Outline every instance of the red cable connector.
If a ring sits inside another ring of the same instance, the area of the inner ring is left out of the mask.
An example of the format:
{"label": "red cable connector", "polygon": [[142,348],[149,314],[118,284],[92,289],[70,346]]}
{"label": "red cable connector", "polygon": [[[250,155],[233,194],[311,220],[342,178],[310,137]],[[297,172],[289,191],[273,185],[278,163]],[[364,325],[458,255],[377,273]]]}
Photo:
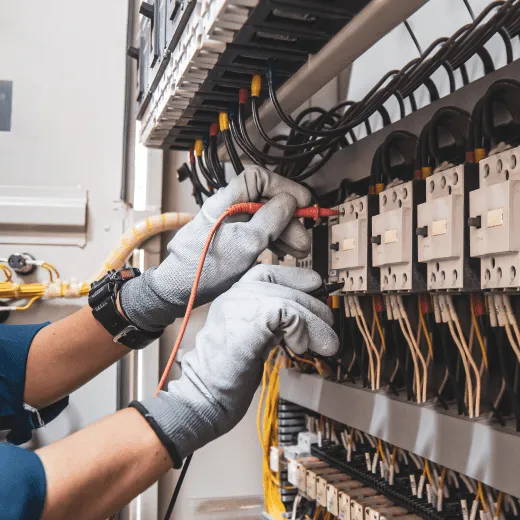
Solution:
{"label": "red cable connector", "polygon": [[213,123],[210,127],[210,135],[211,137],[215,137],[218,135],[219,127],[218,123]]}
{"label": "red cable connector", "polygon": [[375,311],[379,313],[384,311],[384,304],[383,297],[380,295],[374,295],[373,299]]}
{"label": "red cable connector", "polygon": [[473,306],[474,312],[476,317],[482,316],[486,314],[486,308],[485,303],[481,295],[477,294],[473,294],[471,295],[471,299]]}
{"label": "red cable connector", "polygon": [[430,299],[429,295],[425,294],[421,294],[420,296],[419,294],[419,303],[421,310],[424,315],[431,313],[431,308]]}
{"label": "red cable connector", "polygon": [[247,102],[249,95],[248,89],[242,88],[239,91],[239,104],[241,105],[245,105]]}
{"label": "red cable connector", "polygon": [[195,159],[194,150],[195,149],[191,148],[189,150],[189,158],[190,164],[194,165],[195,163]]}
{"label": "red cable connector", "polygon": [[[311,218],[315,220],[324,217],[338,216],[341,213],[337,210],[325,208],[319,208],[319,206],[314,206],[310,207],[302,208],[296,210],[293,217],[300,218]],[[248,203],[240,203],[229,207],[227,211],[228,215],[245,214],[243,213],[253,215],[265,205],[261,203],[254,203],[250,202]]]}

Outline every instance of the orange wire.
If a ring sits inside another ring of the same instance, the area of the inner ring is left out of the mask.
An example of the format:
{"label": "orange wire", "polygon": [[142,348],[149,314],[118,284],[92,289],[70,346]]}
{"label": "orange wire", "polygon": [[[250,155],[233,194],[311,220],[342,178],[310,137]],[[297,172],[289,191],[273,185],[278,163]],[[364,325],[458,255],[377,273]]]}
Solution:
{"label": "orange wire", "polygon": [[213,237],[220,225],[231,213],[228,208],[219,218],[209,233],[204,246],[196,273],[186,311],[182,324],[175,343],[165,368],[158,385],[155,394],[156,397],[165,384],[183,338],[194,304],[197,291],[205,260]]}
{"label": "orange wire", "polygon": [[[228,216],[235,215],[240,213],[253,214],[262,208],[263,204],[259,203],[241,203],[230,206],[219,218],[209,232],[200,258],[183,321],[171,353],[158,385],[155,392],[156,397],[164,386],[174,362],[188,324],[194,305],[198,287],[206,257],[214,235],[222,223]],[[294,217],[304,217],[317,219],[323,217],[338,215],[340,211],[321,208],[317,206],[306,208],[301,208],[295,211]]]}

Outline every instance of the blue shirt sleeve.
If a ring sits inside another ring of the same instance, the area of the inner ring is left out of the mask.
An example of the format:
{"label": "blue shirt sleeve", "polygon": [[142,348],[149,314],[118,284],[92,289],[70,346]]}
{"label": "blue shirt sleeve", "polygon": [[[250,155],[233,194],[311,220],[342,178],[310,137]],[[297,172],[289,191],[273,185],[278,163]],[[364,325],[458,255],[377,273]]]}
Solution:
{"label": "blue shirt sleeve", "polygon": [[0,519],[5,520],[35,520],[40,518],[43,510],[46,494],[46,478],[43,466],[39,457],[34,453],[6,443],[0,443]]}
{"label": "blue shirt sleeve", "polygon": [[0,324],[0,430],[10,430],[6,440],[15,444],[21,444],[30,441],[33,429],[43,426],[57,416],[68,405],[68,397],[41,410],[35,410],[24,404],[23,397],[25,382],[26,366],[29,350],[33,339],[37,332],[50,323],[34,325],[12,325]]}

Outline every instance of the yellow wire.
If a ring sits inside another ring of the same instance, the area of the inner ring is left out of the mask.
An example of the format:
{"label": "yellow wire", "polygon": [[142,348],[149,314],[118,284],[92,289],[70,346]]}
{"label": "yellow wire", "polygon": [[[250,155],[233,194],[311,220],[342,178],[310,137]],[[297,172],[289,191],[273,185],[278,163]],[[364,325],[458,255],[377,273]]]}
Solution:
{"label": "yellow wire", "polygon": [[430,484],[431,485],[433,481],[430,470],[428,460],[425,459],[424,462],[424,469],[422,474],[427,476],[428,480]]}
{"label": "yellow wire", "polygon": [[383,462],[387,462],[386,461],[381,439],[380,441],[379,439],[377,449],[380,455]]}
{"label": "yellow wire", "polygon": [[391,465],[394,466],[395,466],[395,464],[397,453],[397,447],[394,447],[394,449],[392,453],[391,461]]}
{"label": "yellow wire", "polygon": [[313,520],[318,520],[320,516],[322,511],[322,507],[321,506],[317,506],[313,517]]}
{"label": "yellow wire", "polygon": [[488,370],[488,360],[486,348],[481,334],[479,325],[477,321],[475,312],[474,307],[474,302],[472,296],[470,299],[471,314],[472,316],[472,321],[482,353],[482,359],[484,363],[486,370]]}
{"label": "yellow wire", "polygon": [[446,469],[447,468],[443,467],[441,474],[439,485],[440,489],[443,489],[444,487],[445,480],[446,474]]}
{"label": "yellow wire", "polygon": [[53,270],[56,275],[56,276],[59,280],[60,276],[60,275],[58,271],[54,265],[49,263],[50,262],[44,262],[42,265],[42,267],[45,266]]}
{"label": "yellow wire", "polygon": [[376,298],[374,295],[372,300],[373,306],[373,312],[376,324],[381,341],[381,344],[383,351],[386,351],[386,345],[383,331],[380,322],[378,314],[376,310],[376,303],[375,305]]}
{"label": "yellow wire", "polygon": [[32,306],[34,302],[41,298],[41,296],[34,296],[34,297],[30,299],[30,300],[26,305],[22,306],[17,306],[16,309],[18,311],[23,311],[28,309]]}
{"label": "yellow wire", "polygon": [[429,333],[427,325],[422,311],[421,306],[420,299],[418,302],[419,313],[421,326],[428,345],[429,355],[427,360],[427,364],[429,364],[430,360],[433,359],[433,348],[430,334]]}
{"label": "yellow wire", "polygon": [[501,517],[500,516],[503,498],[503,493],[501,490],[498,494],[496,507],[495,516],[497,518]]}
{"label": "yellow wire", "polygon": [[40,266],[43,268],[48,272],[51,284],[54,281],[53,276],[53,270],[48,266],[44,263]]}
{"label": "yellow wire", "polygon": [[481,482],[478,482],[478,489],[476,497],[476,499],[480,501],[484,513],[487,513],[487,507],[485,499],[483,493],[483,488]]}
{"label": "yellow wire", "polygon": [[[277,520],[282,520],[284,514],[286,510],[279,493],[280,488],[280,484],[271,471],[269,463],[269,451],[271,446],[278,446],[278,440],[277,436],[278,426],[278,416],[277,412],[278,406],[279,371],[285,360],[285,356],[280,355],[280,349],[275,349],[270,354],[264,366],[264,372],[262,380],[262,391],[257,416],[257,425],[259,438],[261,443],[263,459],[262,468],[262,476],[265,506],[268,513]],[[262,419],[262,408],[263,410],[263,422]],[[287,487],[286,489],[292,489],[292,487]]]}
{"label": "yellow wire", "polygon": [[302,363],[310,364],[311,365],[317,369],[319,376],[323,376],[324,374],[323,370],[316,359],[313,361],[303,358],[295,354],[294,352],[290,351],[290,353],[291,357]]}
{"label": "yellow wire", "polygon": [[4,264],[0,264],[0,268],[3,272],[6,277],[6,282],[10,282],[12,278],[12,271],[9,266]]}

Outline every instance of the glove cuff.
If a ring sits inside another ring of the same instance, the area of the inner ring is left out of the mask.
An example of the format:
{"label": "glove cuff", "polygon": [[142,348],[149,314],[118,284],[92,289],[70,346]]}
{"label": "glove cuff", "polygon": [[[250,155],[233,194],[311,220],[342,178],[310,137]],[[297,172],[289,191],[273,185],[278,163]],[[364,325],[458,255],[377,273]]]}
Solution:
{"label": "glove cuff", "polygon": [[[175,446],[177,454],[181,460],[222,434],[217,426],[222,424],[223,420],[220,407],[217,403],[209,403],[207,397],[203,395],[190,383],[183,378],[169,384],[168,392],[160,392],[157,397],[148,398],[139,404],[144,408],[170,443]],[[163,444],[168,448],[167,444],[163,440]]]}
{"label": "glove cuff", "polygon": [[128,406],[135,409],[143,416],[167,450],[173,463],[173,467],[176,469],[181,469],[183,460],[179,454],[175,445],[169,437],[164,432],[154,418],[143,404],[137,401],[132,401]]}
{"label": "glove cuff", "polygon": [[184,308],[181,306],[161,298],[153,288],[153,278],[156,268],[151,268],[145,272],[139,277],[132,280],[123,285],[120,292],[120,304],[125,314],[132,323],[141,329],[152,332],[154,332],[162,330],[172,323],[176,318],[184,315]]}

